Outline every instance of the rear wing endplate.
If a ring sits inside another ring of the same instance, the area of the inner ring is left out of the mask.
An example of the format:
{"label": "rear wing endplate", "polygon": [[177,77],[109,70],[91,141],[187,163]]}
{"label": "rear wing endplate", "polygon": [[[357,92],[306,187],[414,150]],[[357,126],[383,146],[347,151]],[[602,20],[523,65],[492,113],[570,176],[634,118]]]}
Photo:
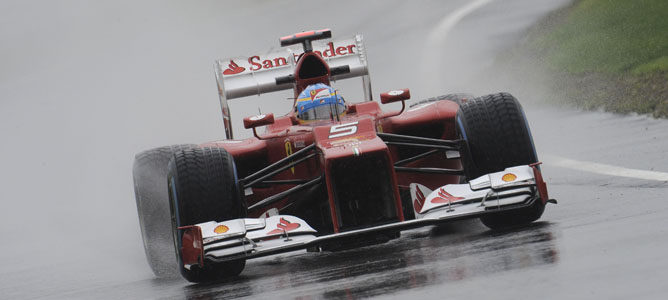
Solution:
{"label": "rear wing endplate", "polygon": [[[294,88],[294,83],[276,84],[276,78],[293,74],[296,66],[296,60],[303,51],[300,45],[281,48],[277,50],[271,50],[263,54],[248,56],[242,56],[225,59],[217,60],[214,65],[224,124],[227,139],[233,138],[228,100],[238,98]],[[371,87],[367,64],[366,50],[363,43],[362,35],[356,35],[350,38],[334,41],[313,41],[313,51],[320,53],[330,68],[349,65],[350,72],[331,76],[331,81],[357,77],[362,77],[365,100],[372,101]]]}

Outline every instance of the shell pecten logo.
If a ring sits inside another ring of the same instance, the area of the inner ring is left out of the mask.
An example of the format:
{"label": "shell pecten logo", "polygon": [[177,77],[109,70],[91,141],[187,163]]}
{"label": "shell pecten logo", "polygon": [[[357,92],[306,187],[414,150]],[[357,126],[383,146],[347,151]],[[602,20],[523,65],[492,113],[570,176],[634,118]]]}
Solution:
{"label": "shell pecten logo", "polygon": [[214,232],[218,234],[226,233],[229,229],[230,228],[224,225],[218,225],[220,226],[215,227]]}
{"label": "shell pecten logo", "polygon": [[516,175],[511,173],[506,173],[508,174],[504,174],[501,179],[505,182],[511,182],[517,179],[517,177]]}

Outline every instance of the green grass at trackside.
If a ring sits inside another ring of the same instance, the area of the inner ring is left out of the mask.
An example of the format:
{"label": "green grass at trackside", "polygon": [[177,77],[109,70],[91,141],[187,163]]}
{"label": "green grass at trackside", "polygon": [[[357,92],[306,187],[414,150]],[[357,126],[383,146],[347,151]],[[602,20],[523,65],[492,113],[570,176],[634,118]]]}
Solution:
{"label": "green grass at trackside", "polygon": [[609,74],[630,73],[639,74],[668,71],[668,0],[581,0],[574,5],[562,23],[553,30],[535,40],[535,45],[545,53],[548,65],[555,69],[575,74],[594,72]]}
{"label": "green grass at trackside", "polygon": [[610,112],[651,114],[656,117],[668,118],[668,0],[575,0],[570,6],[553,13],[538,24],[529,32],[529,36],[520,52],[536,58],[539,65],[546,66],[552,75],[551,85],[555,95],[554,101],[570,103],[585,109],[604,109]]}

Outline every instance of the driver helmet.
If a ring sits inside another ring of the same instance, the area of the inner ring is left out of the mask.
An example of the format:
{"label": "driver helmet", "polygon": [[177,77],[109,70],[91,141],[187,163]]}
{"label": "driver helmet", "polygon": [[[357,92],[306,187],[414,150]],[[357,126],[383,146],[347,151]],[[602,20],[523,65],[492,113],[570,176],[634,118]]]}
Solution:
{"label": "driver helmet", "polygon": [[322,83],[318,83],[316,84],[310,85],[301,92],[297,99],[295,110],[298,119],[309,121],[314,120],[333,119],[336,115],[340,116],[344,114],[346,110],[345,100],[338,94],[336,90]]}

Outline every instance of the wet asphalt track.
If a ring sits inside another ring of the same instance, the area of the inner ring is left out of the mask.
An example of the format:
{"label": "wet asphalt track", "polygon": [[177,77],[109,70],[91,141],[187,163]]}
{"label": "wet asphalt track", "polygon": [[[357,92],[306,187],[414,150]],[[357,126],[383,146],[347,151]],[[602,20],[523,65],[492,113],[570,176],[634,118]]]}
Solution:
{"label": "wet asphalt track", "polygon": [[[668,240],[666,182],[596,174],[562,167],[558,162],[560,157],[637,169],[668,172],[668,122],[639,116],[618,116],[602,113],[585,113],[546,107],[533,100],[548,92],[540,87],[523,88],[521,84],[507,87],[524,102],[552,198],[560,200],[558,206],[549,206],[541,221],[527,228],[491,233],[475,220],[404,232],[401,238],[385,244],[337,253],[292,253],[250,261],[239,279],[207,285],[190,285],[180,279],[154,279],[144,261],[132,197],[130,167],[133,152],[164,144],[215,139],[222,135],[210,65],[214,57],[235,55],[273,46],[279,36],[301,29],[331,27],[335,35],[365,34],[375,92],[409,86],[417,99],[453,91],[494,92],[499,81],[476,81],[480,72],[489,75],[493,56],[519,40],[524,28],[564,1],[494,1],[469,14],[447,33],[448,49],[423,48],[427,36],[441,19],[469,1],[376,2],[364,7],[346,3],[313,12],[313,6],[299,7],[296,2],[243,4],[233,7],[209,3],[150,3],[90,4],[67,2],[45,9],[51,13],[34,14],[34,8],[10,2],[3,5],[9,25],[1,29],[9,57],[2,75],[2,137],[8,144],[25,147],[3,149],[2,164],[11,171],[2,173],[2,228],[0,294],[2,299],[73,298],[179,298],[204,299],[261,298],[300,299],[381,297],[385,298],[604,299],[664,299],[668,292]],[[261,98],[231,105],[237,116],[256,113]],[[434,73],[423,53],[442,53],[445,67]],[[287,103],[270,102],[265,107],[281,112]],[[58,146],[45,154],[33,148],[50,144]],[[416,74],[433,75],[426,84]],[[47,50],[39,51],[33,42],[39,40]]]}

